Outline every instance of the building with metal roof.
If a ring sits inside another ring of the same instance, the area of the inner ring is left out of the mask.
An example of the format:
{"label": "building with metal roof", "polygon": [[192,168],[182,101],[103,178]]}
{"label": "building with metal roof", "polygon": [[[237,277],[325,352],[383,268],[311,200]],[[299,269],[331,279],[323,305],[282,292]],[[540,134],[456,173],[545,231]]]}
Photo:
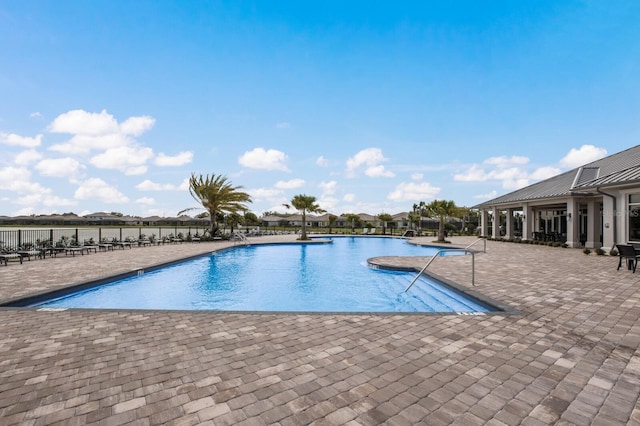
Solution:
{"label": "building with metal roof", "polygon": [[481,234],[498,238],[516,238],[566,242],[567,246],[611,249],[618,243],[640,242],[640,145],[628,149],[474,206],[481,213]]}

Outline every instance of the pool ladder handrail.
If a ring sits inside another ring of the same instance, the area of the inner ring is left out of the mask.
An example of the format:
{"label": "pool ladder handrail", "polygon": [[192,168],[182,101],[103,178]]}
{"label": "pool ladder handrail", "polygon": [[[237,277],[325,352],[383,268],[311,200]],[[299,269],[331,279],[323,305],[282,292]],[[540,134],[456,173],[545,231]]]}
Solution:
{"label": "pool ladder handrail", "polygon": [[464,252],[464,254],[472,254],[472,285],[475,286],[475,251],[468,249],[481,240],[485,241],[484,242],[484,251],[486,254],[486,239],[480,238],[464,248],[460,249],[442,249],[438,250],[416,276],[405,290],[407,292],[431,264],[435,259],[445,252]]}
{"label": "pool ladder handrail", "polygon": [[235,241],[239,240],[243,242],[248,245],[250,242],[247,236],[243,234],[238,232],[234,232],[233,235]]}

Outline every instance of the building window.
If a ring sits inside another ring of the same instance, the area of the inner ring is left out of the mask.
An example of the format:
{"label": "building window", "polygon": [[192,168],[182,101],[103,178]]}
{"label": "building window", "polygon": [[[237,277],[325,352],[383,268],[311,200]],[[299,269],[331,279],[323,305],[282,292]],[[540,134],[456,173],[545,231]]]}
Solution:
{"label": "building window", "polygon": [[640,241],[640,193],[635,194],[630,194],[628,198],[628,227],[629,231],[628,238],[629,241]]}

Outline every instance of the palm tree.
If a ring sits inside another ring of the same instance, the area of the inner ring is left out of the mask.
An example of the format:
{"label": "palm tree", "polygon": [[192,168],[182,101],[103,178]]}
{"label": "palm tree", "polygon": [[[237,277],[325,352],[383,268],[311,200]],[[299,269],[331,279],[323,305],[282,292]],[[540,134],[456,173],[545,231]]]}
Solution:
{"label": "palm tree", "polygon": [[428,212],[428,216],[435,216],[439,218],[439,223],[438,242],[445,242],[445,222],[447,217],[456,216],[458,213],[459,209],[452,200],[435,200],[425,206],[425,210]]}
{"label": "palm tree", "polygon": [[316,197],[303,194],[300,194],[293,197],[290,204],[283,204],[288,209],[292,207],[297,209],[301,213],[302,219],[302,224],[300,240],[307,240],[306,227],[306,213],[322,213],[326,212],[320,206],[316,204]]}
{"label": "palm tree", "polygon": [[[192,173],[189,182],[189,191],[192,197],[201,204],[204,209],[209,213],[209,218],[211,222],[210,229],[211,236],[217,234],[219,230],[218,223],[218,218],[220,214],[235,214],[248,211],[246,204],[252,202],[250,195],[242,191],[243,186],[233,186],[229,180],[224,176],[215,174],[203,176]],[[179,215],[187,211],[193,210],[198,208],[189,208],[177,213]]]}

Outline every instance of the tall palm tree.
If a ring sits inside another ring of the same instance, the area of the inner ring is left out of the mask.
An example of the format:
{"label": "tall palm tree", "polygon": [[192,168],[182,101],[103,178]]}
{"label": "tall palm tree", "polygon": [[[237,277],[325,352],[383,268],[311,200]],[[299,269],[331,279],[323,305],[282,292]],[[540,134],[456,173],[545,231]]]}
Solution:
{"label": "tall palm tree", "polygon": [[435,216],[439,218],[439,223],[438,242],[445,242],[445,222],[447,217],[456,216],[458,213],[459,209],[452,200],[435,200],[425,206],[425,210],[427,211],[429,216]]}
{"label": "tall palm tree", "polygon": [[[192,173],[189,182],[189,191],[191,196],[202,205],[203,208],[208,212],[211,223],[210,228],[211,235],[217,234],[219,230],[218,223],[218,217],[220,213],[235,214],[248,211],[246,204],[252,202],[250,195],[242,191],[243,186],[233,186],[229,180],[224,176],[215,174],[203,176]],[[193,210],[198,208],[189,208],[177,213],[179,215],[187,211]]]}
{"label": "tall palm tree", "polygon": [[283,204],[288,209],[292,207],[296,209],[301,213],[302,219],[302,224],[300,240],[307,240],[306,227],[306,213],[322,213],[326,212],[320,206],[316,204],[316,197],[303,194],[300,194],[293,197],[290,204]]}

